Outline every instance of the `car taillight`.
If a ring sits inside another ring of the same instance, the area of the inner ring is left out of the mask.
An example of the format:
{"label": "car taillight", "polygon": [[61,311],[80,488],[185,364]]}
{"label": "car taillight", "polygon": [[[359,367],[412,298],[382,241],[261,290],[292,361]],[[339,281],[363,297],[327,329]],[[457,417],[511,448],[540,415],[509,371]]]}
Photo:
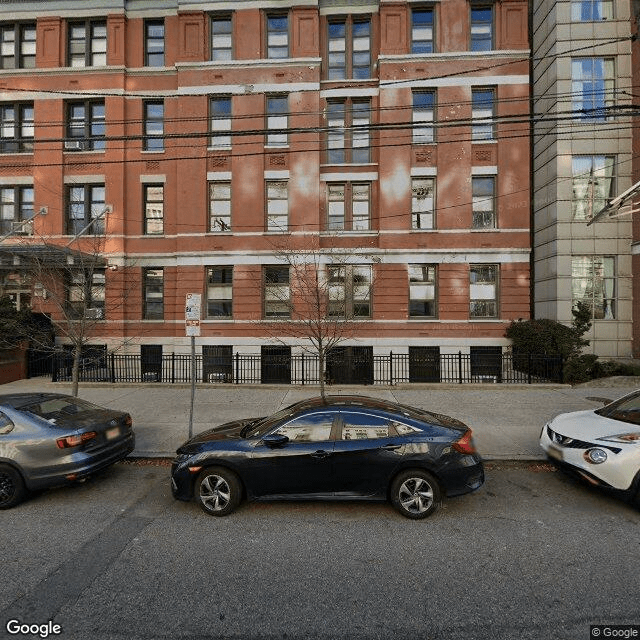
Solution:
{"label": "car taillight", "polygon": [[452,447],[457,451],[464,454],[472,454],[476,453],[476,449],[473,443],[472,438],[472,433],[471,429],[468,429],[461,438],[456,441],[457,442],[452,443]]}
{"label": "car taillight", "polygon": [[128,413],[124,418],[124,425],[127,427],[131,427],[132,425],[132,418]]}
{"label": "car taillight", "polygon": [[76,447],[96,437],[98,433],[94,432],[86,432],[81,434],[63,437],[56,440],[57,447],[61,449]]}

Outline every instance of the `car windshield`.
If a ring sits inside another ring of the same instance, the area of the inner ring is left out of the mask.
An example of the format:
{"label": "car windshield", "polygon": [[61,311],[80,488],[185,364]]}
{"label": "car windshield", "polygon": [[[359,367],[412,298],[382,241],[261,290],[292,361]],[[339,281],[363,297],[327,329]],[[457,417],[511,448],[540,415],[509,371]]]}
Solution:
{"label": "car windshield", "polygon": [[626,396],[602,408],[595,411],[598,415],[621,421],[640,425],[640,391],[631,395]]}
{"label": "car windshield", "polygon": [[75,398],[54,397],[42,400],[38,402],[21,407],[21,410],[29,412],[50,421],[65,419],[71,419],[76,415],[88,411],[103,410],[102,408],[89,402]]}

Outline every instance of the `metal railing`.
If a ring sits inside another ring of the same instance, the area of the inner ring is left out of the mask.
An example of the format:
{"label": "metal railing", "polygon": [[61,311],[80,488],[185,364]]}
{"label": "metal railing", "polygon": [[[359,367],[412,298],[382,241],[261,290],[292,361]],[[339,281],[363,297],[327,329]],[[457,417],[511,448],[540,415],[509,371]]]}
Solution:
{"label": "metal railing", "polygon": [[[383,355],[378,354],[357,362],[328,358],[327,371],[340,371],[339,381],[326,374],[326,383],[377,384],[392,385],[402,383],[486,383],[521,384],[563,382],[563,361],[561,357],[532,354],[511,354],[476,356],[460,352],[424,358],[416,357],[409,354],[392,352]],[[302,353],[289,356],[265,357],[259,354],[246,354],[236,353],[227,357],[209,357],[198,353],[195,357],[196,382],[239,384],[273,384],[316,385],[320,383],[319,360],[316,355]],[[139,383],[144,382],[191,383],[192,357],[188,354],[169,354],[149,360],[138,354],[112,354],[95,357],[86,357],[80,361],[79,382]],[[70,381],[72,374],[72,359],[69,354],[53,354],[51,371],[52,381]]]}

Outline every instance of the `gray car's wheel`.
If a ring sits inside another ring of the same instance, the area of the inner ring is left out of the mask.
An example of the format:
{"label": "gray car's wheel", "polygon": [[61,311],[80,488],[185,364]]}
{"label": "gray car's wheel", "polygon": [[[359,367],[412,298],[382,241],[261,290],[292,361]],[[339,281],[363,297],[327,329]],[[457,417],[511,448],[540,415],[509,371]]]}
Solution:
{"label": "gray car's wheel", "polygon": [[242,496],[241,483],[236,474],[224,468],[212,467],[202,471],[196,480],[195,491],[197,501],[200,506],[207,514],[215,516],[225,516],[232,512],[239,504]]}
{"label": "gray car's wheel", "polygon": [[9,465],[1,464],[0,467],[0,509],[8,509],[18,504],[24,499],[26,492],[24,482],[19,472]]}
{"label": "gray car's wheel", "polygon": [[438,483],[432,475],[422,470],[410,470],[400,473],[393,481],[391,487],[391,501],[393,505],[403,516],[413,519],[422,519],[430,515],[437,509],[441,502],[441,491]]}

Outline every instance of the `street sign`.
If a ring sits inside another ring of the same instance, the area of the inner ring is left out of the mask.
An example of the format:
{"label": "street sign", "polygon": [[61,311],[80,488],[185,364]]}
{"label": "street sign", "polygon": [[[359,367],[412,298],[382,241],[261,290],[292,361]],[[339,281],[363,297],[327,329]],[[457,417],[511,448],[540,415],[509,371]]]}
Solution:
{"label": "street sign", "polygon": [[200,320],[185,320],[186,337],[196,337],[200,336]]}
{"label": "street sign", "polygon": [[186,293],[185,318],[187,320],[200,320],[201,314],[201,294],[195,293]]}

